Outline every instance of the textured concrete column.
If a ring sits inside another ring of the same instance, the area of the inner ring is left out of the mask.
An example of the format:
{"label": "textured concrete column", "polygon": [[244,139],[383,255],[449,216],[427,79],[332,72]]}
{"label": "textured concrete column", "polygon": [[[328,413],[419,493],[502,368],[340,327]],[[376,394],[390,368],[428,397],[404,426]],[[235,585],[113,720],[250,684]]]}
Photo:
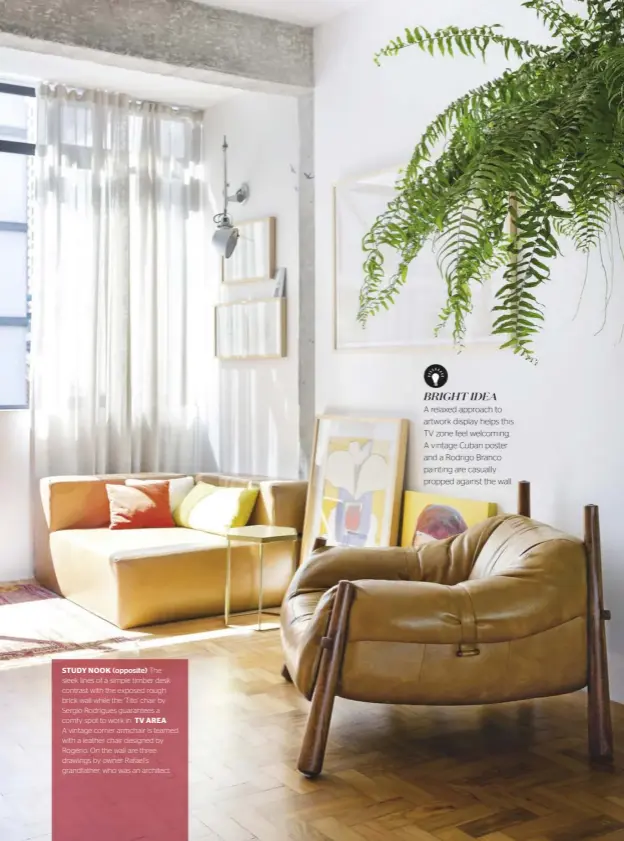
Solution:
{"label": "textured concrete column", "polygon": [[314,170],[314,93],[299,97],[299,133],[300,137],[299,174],[299,399],[300,477],[308,478],[311,463],[315,421],[315,193]]}
{"label": "textured concrete column", "polygon": [[205,81],[273,92],[300,92],[313,87],[313,38],[312,29],[203,5],[191,0],[0,0],[0,44],[35,51],[44,43],[46,52],[55,52],[50,45],[58,45],[57,53],[77,57],[76,50],[93,51],[136,60],[141,59],[177,69],[176,75]]}

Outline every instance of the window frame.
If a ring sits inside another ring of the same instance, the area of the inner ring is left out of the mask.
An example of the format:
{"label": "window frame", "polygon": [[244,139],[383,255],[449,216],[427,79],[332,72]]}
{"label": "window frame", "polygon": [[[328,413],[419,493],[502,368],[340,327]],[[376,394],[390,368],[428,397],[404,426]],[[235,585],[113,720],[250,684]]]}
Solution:
{"label": "window frame", "polygon": [[[35,157],[36,143],[0,139],[0,153],[16,154],[24,156]],[[0,82],[0,95],[5,94],[36,98],[36,89],[32,87],[8,83]],[[23,317],[14,317],[0,316],[0,327],[30,327],[30,318],[28,314]],[[28,235],[28,223],[0,221],[0,231],[22,232]],[[30,407],[27,401],[24,405],[7,405],[0,403],[0,411],[17,410],[24,410]],[[27,306],[28,304],[28,291],[27,293]]]}

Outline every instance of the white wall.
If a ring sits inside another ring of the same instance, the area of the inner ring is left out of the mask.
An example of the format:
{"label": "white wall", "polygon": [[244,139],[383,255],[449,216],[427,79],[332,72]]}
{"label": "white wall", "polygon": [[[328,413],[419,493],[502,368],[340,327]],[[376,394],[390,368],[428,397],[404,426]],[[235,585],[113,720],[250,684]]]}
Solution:
{"label": "white wall", "polygon": [[30,510],[30,461],[29,416],[27,411],[0,411],[0,581],[12,581],[32,577],[32,556]]}
{"label": "white wall", "polygon": [[[228,140],[228,175],[232,193],[244,182],[250,183],[250,200],[244,205],[230,204],[235,223],[270,216],[276,217],[277,266],[287,268],[288,354],[283,360],[209,361],[210,373],[218,387],[215,391],[215,404],[211,426],[211,439],[222,471],[296,479],[298,468],[298,220],[297,168],[299,149],[297,102],[293,97],[246,93],[210,109],[206,117],[210,183],[215,213],[222,209],[222,141],[225,134]],[[223,285],[218,278],[218,264],[213,255],[212,279],[215,302],[271,297],[275,286],[273,281]]]}
{"label": "white wall", "polygon": [[[422,480],[424,367],[437,361],[449,369],[449,389],[494,391],[506,414],[515,420],[514,443],[506,464],[512,480],[529,479],[533,484],[533,516],[580,536],[584,504],[599,503],[601,512],[606,600],[614,615],[608,629],[613,697],[624,700],[624,612],[617,610],[624,597],[624,535],[620,522],[624,480],[624,439],[621,432],[624,409],[624,344],[620,340],[624,321],[623,266],[618,252],[606,325],[602,331],[606,281],[599,257],[592,257],[582,303],[575,319],[585,273],[585,258],[570,253],[558,261],[552,282],[539,294],[547,309],[547,326],[537,345],[540,364],[536,367],[495,348],[466,349],[459,357],[451,350],[425,349],[395,352],[334,352],[332,326],[332,184],[339,179],[377,171],[406,161],[427,122],[454,98],[505,68],[504,57],[484,64],[478,59],[431,58],[412,48],[376,67],[372,55],[407,26],[421,24],[431,29],[452,24],[471,26],[501,22],[515,37],[544,38],[542,28],[518,0],[449,0],[445,3],[414,4],[412,0],[373,0],[317,30],[315,46],[317,66],[316,122],[317,282],[317,411],[345,411],[407,417],[412,421],[407,486],[418,490]],[[515,488],[485,494],[505,510],[515,509]],[[608,283],[612,268],[605,253]],[[471,491],[459,495],[482,498]]]}

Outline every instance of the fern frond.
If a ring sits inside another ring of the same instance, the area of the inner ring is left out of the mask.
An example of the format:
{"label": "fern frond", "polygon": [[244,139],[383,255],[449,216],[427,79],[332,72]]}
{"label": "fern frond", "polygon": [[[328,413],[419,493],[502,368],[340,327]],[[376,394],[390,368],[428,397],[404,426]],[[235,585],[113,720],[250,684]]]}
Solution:
{"label": "fern frond", "polygon": [[455,48],[461,54],[474,57],[479,53],[483,58],[491,44],[503,47],[506,59],[513,55],[520,59],[530,58],[547,54],[552,51],[552,48],[534,44],[523,40],[505,37],[499,33],[500,25],[462,29],[452,26],[430,32],[424,27],[407,28],[404,34],[391,41],[374,56],[375,61],[379,66],[381,58],[396,56],[401,50],[414,45],[433,56],[437,53],[453,56]]}
{"label": "fern frond", "polygon": [[585,32],[585,21],[578,15],[572,14],[566,11],[563,7],[562,0],[526,0],[522,4],[523,7],[534,10],[538,13],[551,33],[556,36],[582,36]]}
{"label": "fern frond", "polygon": [[[624,34],[624,0],[579,0],[587,9],[587,18],[568,12],[561,0],[527,0],[521,5],[537,14],[560,45],[543,47],[502,35],[498,26],[464,29],[449,27],[431,32],[421,27],[406,30],[405,36],[392,41],[379,55],[389,57],[412,45],[431,54],[485,55],[490,46],[499,46],[524,63],[458,98],[427,126],[385,212],[379,216],[364,241],[365,261],[358,320],[363,324],[380,309],[391,306],[408,278],[409,267],[427,243],[433,243],[447,296],[436,331],[451,323],[455,341],[461,345],[472,306],[472,290],[502,267],[504,278],[494,310],[494,333],[504,338],[503,345],[528,359],[532,358],[532,342],[544,318],[538,299],[539,288],[547,282],[563,236],[570,237],[577,250],[588,252],[599,244],[609,226],[614,206],[624,207]],[[517,233],[511,239],[506,227],[510,194],[517,197],[519,210],[511,209]],[[399,267],[389,277],[383,260],[389,248],[397,254]]]}

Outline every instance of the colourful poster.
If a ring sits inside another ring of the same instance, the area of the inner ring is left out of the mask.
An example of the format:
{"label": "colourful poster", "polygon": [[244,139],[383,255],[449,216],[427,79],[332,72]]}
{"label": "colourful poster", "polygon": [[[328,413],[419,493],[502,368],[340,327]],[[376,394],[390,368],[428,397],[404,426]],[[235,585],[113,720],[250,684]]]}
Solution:
{"label": "colourful poster", "polygon": [[389,463],[390,447],[388,441],[367,439],[331,438],[328,442],[322,493],[321,522],[323,533],[330,545],[356,546],[381,545],[383,522],[387,504],[388,482],[392,471]]}
{"label": "colourful poster", "polygon": [[454,498],[433,494],[407,491],[404,496],[402,539],[401,546],[418,546],[437,539],[443,539],[461,533],[470,527],[497,514],[497,505],[493,503]]}

